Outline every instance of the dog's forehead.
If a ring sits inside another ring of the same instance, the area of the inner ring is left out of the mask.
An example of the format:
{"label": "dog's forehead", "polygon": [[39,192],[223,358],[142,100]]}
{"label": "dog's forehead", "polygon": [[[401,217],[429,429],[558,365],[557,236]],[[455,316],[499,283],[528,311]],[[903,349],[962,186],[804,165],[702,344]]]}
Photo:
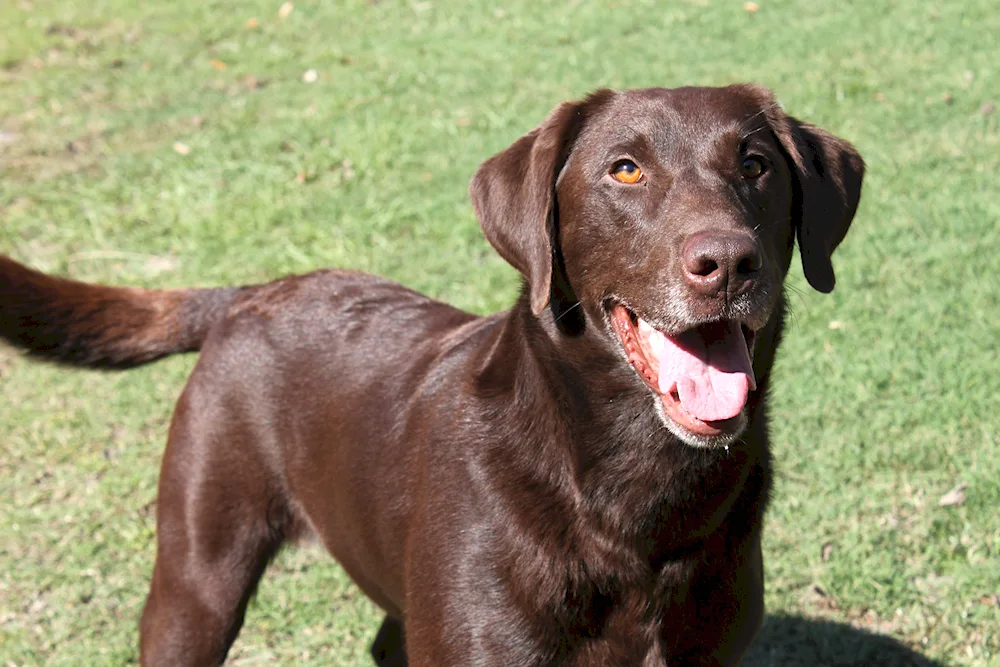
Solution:
{"label": "dog's forehead", "polygon": [[588,119],[581,136],[587,144],[604,147],[623,146],[636,142],[646,142],[659,149],[680,148],[688,144],[704,146],[710,145],[723,136],[741,134],[752,129],[755,119],[765,122],[764,114],[770,102],[767,92],[753,87],[731,86],[724,88],[684,88],[670,89],[658,88],[624,91],[606,100]]}

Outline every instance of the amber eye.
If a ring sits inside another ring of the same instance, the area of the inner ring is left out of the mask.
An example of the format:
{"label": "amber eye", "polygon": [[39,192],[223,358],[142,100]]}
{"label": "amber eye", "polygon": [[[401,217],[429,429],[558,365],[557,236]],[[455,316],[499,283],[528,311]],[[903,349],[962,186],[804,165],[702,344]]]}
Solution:
{"label": "amber eye", "polygon": [[634,184],[639,182],[643,177],[643,172],[635,163],[630,160],[620,160],[613,165],[610,171],[610,175],[616,180],[622,183],[629,184]]}
{"label": "amber eye", "polygon": [[764,165],[761,159],[756,157],[746,157],[741,164],[741,173],[744,178],[755,179],[761,176],[764,171]]}

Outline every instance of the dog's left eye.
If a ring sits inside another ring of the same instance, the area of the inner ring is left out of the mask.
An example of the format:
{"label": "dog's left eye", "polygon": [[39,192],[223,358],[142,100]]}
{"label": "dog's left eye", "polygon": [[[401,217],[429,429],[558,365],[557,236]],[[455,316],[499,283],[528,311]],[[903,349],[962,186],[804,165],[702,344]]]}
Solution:
{"label": "dog's left eye", "polygon": [[617,162],[613,165],[609,173],[616,180],[622,183],[629,184],[634,184],[639,182],[643,177],[643,172],[633,161],[625,159]]}
{"label": "dog's left eye", "polygon": [[744,159],[741,164],[741,173],[744,178],[755,179],[761,176],[765,172],[765,167],[762,159],[751,156]]}

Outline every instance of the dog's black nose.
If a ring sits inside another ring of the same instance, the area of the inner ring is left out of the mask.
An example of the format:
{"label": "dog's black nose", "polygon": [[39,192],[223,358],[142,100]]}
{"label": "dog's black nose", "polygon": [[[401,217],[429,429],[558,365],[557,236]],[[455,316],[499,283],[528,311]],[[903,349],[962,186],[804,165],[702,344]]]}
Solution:
{"label": "dog's black nose", "polygon": [[758,245],[754,239],[744,234],[703,232],[692,235],[685,241],[682,251],[682,269],[686,282],[700,294],[707,296],[716,296],[722,293],[737,294],[748,289],[762,266],[763,261]]}

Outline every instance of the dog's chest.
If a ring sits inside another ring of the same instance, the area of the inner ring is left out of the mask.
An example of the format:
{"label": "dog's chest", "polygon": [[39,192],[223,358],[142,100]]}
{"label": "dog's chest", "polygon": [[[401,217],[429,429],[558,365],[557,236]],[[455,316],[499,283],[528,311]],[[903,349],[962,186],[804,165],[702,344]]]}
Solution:
{"label": "dog's chest", "polygon": [[588,602],[568,600],[569,604],[550,618],[535,625],[536,648],[546,657],[537,661],[536,665],[548,667],[661,667],[665,665],[660,637],[663,620],[656,600],[647,591],[632,591],[611,596],[591,595]]}
{"label": "dog's chest", "polygon": [[[501,577],[507,610],[518,610],[508,629],[517,640],[505,644],[523,649],[517,660],[518,664],[546,667],[664,667],[668,657],[679,649],[678,640],[692,627],[697,626],[698,603],[691,589],[698,577],[699,563],[706,559],[722,562],[726,560],[724,535],[719,533],[701,542],[693,553],[677,553],[670,560],[655,562],[629,548],[601,549],[594,542],[580,552],[567,547],[557,550],[524,550],[507,563],[506,576]],[[714,641],[725,632],[725,628],[700,628],[699,637]]]}

